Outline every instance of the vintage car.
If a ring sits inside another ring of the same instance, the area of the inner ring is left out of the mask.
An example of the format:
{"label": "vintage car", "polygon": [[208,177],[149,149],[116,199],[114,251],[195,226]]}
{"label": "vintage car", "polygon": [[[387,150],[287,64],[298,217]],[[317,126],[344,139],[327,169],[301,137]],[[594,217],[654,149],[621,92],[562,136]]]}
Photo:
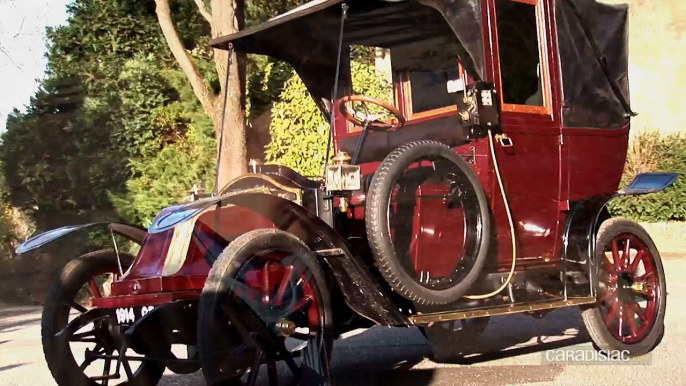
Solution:
{"label": "vintage car", "polygon": [[[261,25],[211,41],[214,48],[270,56],[291,64],[331,124],[331,159],[321,178],[307,178],[286,167],[252,162],[248,173],[206,197],[164,209],[148,229],[121,223],[101,223],[66,227],[35,236],[19,247],[21,254],[79,230],[101,227],[141,245],[135,257],[117,248],[91,253],[71,261],[54,283],[45,305],[42,322],[43,352],[58,385],[155,385],[165,369],[182,374],[202,370],[209,385],[277,383],[280,375],[297,383],[332,384],[331,359],[334,340],[346,331],[373,326],[419,327],[432,345],[435,361],[458,359],[486,327],[490,316],[523,313],[539,318],[558,308],[579,307],[591,338],[599,348],[628,350],[634,356],[652,351],[663,335],[666,302],[665,275],[659,252],[647,232],[634,222],[610,216],[606,204],[615,197],[654,193],[669,187],[679,176],[671,173],[643,174],[619,191],[627,151],[632,111],[629,105],[627,7],[587,0],[315,0]],[[361,51],[387,86],[384,99],[355,94],[369,85],[354,84],[350,68]]]}

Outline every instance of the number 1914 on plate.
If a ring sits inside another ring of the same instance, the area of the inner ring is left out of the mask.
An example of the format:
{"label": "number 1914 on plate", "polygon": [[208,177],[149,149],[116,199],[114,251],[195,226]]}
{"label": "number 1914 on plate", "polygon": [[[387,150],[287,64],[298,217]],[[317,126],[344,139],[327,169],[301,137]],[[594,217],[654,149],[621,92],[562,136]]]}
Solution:
{"label": "number 1914 on plate", "polygon": [[154,306],[142,306],[144,307],[139,307],[119,308],[115,311],[118,324],[129,324],[134,322],[138,319],[143,317],[150,312],[154,310]]}

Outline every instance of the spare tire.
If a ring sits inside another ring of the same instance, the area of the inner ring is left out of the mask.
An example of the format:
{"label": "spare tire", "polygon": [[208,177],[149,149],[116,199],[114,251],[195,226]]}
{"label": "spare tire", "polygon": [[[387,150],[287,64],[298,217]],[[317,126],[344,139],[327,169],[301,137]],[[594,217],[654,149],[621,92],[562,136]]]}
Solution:
{"label": "spare tire", "polygon": [[451,147],[435,141],[419,140],[402,146],[387,156],[374,175],[366,200],[366,227],[367,235],[377,266],[390,286],[401,295],[416,303],[429,306],[448,304],[464,296],[477,279],[485,262],[490,240],[490,219],[488,201],[480,182],[472,168]]}

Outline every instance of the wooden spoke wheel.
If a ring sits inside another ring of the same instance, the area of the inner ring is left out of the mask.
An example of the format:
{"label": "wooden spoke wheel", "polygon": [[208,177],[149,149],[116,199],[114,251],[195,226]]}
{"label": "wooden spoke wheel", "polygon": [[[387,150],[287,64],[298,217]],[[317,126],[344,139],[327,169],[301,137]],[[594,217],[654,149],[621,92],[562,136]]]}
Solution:
{"label": "wooden spoke wheel", "polygon": [[[280,380],[296,384],[331,385],[330,362],[332,345],[331,308],[324,274],[314,254],[299,240],[288,233],[271,229],[248,232],[231,243],[218,259],[210,273],[201,297],[198,330],[198,339],[203,371],[208,385],[255,385],[259,377],[267,377],[270,384],[278,384]],[[259,375],[264,364],[266,374]]]}
{"label": "wooden spoke wheel", "polygon": [[[108,295],[110,283],[118,277],[119,267],[115,251],[97,251],[83,256],[68,263],[58,279],[53,285],[47,297],[42,317],[42,340],[45,357],[49,368],[57,384],[61,386],[123,385],[130,386],[152,386],[158,383],[164,371],[164,366],[151,362],[145,362],[125,359],[120,362],[114,358],[120,356],[122,339],[118,327],[108,323],[106,318],[98,318],[94,320],[86,320],[92,299]],[[134,259],[132,255],[121,253],[123,269],[127,269]],[[143,357],[129,348],[124,353],[124,358]],[[79,328],[71,328],[79,322]]]}
{"label": "wooden spoke wheel", "polygon": [[598,278],[598,292],[599,302],[597,307],[584,311],[584,319],[590,334],[594,341],[602,350],[627,350],[634,355],[642,355],[653,349],[659,342],[663,333],[666,302],[666,288],[664,271],[658,251],[647,233],[639,225],[625,219],[611,219],[602,225],[597,238],[596,253],[596,267]]}

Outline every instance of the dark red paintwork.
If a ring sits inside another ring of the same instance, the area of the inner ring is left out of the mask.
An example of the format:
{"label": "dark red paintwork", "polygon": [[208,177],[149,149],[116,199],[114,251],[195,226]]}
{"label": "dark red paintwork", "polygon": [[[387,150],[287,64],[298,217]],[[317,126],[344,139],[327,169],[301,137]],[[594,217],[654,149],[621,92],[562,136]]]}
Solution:
{"label": "dark red paintwork", "polygon": [[[549,105],[545,113],[502,111],[502,131],[512,139],[514,146],[510,148],[496,147],[496,152],[515,223],[518,239],[517,271],[535,267],[559,267],[561,260],[561,237],[569,213],[570,203],[590,196],[613,193],[618,189],[625,161],[628,142],[629,125],[620,130],[565,128],[561,124],[562,96],[553,0],[540,0],[543,6],[546,54],[543,64],[550,80]],[[149,236],[137,258],[132,271],[123,281],[114,285],[113,291],[116,296],[202,289],[209,266],[204,258],[208,247],[191,243],[186,262],[177,274],[162,278],[169,234]],[[509,225],[494,171],[488,139],[481,138],[454,148],[457,152],[472,160],[472,165],[490,201],[495,223],[493,236],[498,258],[487,263],[486,269],[504,271],[510,270],[512,255]],[[438,204],[421,201],[427,214],[417,219],[416,245],[413,258],[416,266],[437,272],[448,270],[455,260],[453,256],[458,244],[429,236],[421,230],[446,226],[443,216],[433,215],[429,207]],[[249,209],[223,208],[221,217],[209,212],[202,216],[198,226],[221,230],[220,235],[227,241],[249,230],[275,226],[270,222]],[[501,92],[501,84],[495,4],[490,0],[482,0],[483,20],[486,56],[487,78]],[[334,133],[334,146],[340,150],[342,139],[358,137],[359,132],[350,132],[345,120],[339,116]],[[364,194],[352,196],[348,213],[350,219],[364,220]],[[423,116],[419,119],[409,120],[402,130],[409,130],[437,119],[453,116],[458,112],[442,112],[435,116]],[[361,165],[363,175],[373,175],[380,162],[369,162]],[[219,217],[219,226],[213,223],[215,217]]]}

